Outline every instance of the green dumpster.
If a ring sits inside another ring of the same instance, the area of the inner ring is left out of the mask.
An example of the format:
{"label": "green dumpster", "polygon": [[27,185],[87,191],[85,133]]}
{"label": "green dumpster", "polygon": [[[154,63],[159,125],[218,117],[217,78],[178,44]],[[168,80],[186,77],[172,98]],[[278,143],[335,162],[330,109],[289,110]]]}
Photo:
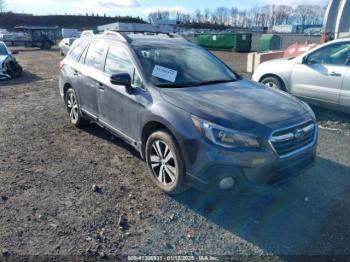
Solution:
{"label": "green dumpster", "polygon": [[259,51],[265,51],[276,50],[280,50],[282,47],[282,39],[278,35],[272,34],[265,34],[261,36],[260,40]]}
{"label": "green dumpster", "polygon": [[249,52],[251,48],[252,38],[252,34],[248,33],[232,33],[228,34],[203,34],[197,35],[197,43],[201,46],[209,49],[218,50],[223,50],[241,52]]}

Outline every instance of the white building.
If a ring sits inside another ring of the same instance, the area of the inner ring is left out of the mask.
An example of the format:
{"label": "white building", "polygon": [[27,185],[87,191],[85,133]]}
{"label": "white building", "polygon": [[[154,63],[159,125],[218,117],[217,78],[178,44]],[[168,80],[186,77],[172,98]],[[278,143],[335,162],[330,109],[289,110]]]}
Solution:
{"label": "white building", "polygon": [[117,23],[108,24],[106,25],[98,26],[98,31],[106,31],[104,30],[131,32],[152,32],[169,33],[173,33],[175,28],[174,26],[168,25],[161,25],[149,24],[129,23],[121,23],[117,22]]}

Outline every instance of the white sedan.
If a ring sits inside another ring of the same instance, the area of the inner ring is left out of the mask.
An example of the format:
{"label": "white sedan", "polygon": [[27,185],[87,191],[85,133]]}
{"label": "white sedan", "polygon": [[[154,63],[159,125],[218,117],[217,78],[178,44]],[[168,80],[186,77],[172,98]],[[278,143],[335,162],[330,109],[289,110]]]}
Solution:
{"label": "white sedan", "polygon": [[261,64],[253,74],[253,80],[264,84],[272,88],[279,89],[292,94],[314,105],[325,107],[350,113],[350,38],[335,40],[294,58],[272,60]]}
{"label": "white sedan", "polygon": [[64,39],[60,41],[59,45],[60,51],[62,56],[65,56],[68,52],[70,48],[70,47],[77,38],[64,38]]}

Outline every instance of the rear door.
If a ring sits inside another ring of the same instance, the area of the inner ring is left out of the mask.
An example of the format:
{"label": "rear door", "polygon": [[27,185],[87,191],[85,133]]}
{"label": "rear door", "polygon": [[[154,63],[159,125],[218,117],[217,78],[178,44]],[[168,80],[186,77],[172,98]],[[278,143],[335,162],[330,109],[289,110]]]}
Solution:
{"label": "rear door", "polygon": [[79,80],[80,75],[81,74],[77,73],[81,71],[81,65],[79,62],[82,55],[82,54],[88,45],[90,43],[86,42],[80,42],[75,45],[72,48],[67,57],[64,61],[65,61],[65,73],[60,77],[66,78],[64,82],[68,82],[76,89],[74,90],[78,90],[80,83],[80,78]]}
{"label": "rear door", "polygon": [[347,63],[347,55],[350,49],[350,42],[342,42],[326,46],[315,51],[309,54],[306,60],[303,64],[298,64],[295,66],[291,75],[291,93],[301,97],[312,99],[318,104],[324,104],[333,107],[338,108],[339,104],[340,91],[341,91],[343,80],[347,70],[346,61]]}
{"label": "rear door", "polygon": [[105,54],[106,50],[106,44],[103,40],[99,40],[101,41],[92,42],[89,46],[84,57],[84,53],[80,59],[81,65],[75,74],[78,74],[79,83],[76,88],[80,100],[79,102],[81,107],[83,111],[92,117],[96,119],[98,116],[98,103],[97,98],[98,90],[101,85],[100,81],[103,76],[103,66],[104,62],[103,58]]}

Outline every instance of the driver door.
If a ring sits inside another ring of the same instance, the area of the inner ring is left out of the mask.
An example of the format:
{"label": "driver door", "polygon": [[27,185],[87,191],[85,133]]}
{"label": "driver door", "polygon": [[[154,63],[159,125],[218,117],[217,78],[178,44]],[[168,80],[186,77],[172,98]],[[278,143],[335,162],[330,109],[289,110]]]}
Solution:
{"label": "driver door", "polygon": [[[124,47],[119,45],[111,44],[106,56],[104,68],[104,76],[100,80],[100,85],[98,92],[99,118],[102,123],[130,140],[136,140],[139,134],[137,126],[139,122],[140,111],[150,103],[151,98],[148,92],[142,88],[142,82],[136,69],[133,61],[130,55]],[[111,76],[120,73],[128,73],[132,79],[132,87],[127,88],[127,87],[119,85],[113,85],[110,81]]]}
{"label": "driver door", "polygon": [[346,64],[350,53],[350,42],[342,42],[328,45],[313,52],[307,56],[302,64],[298,64],[295,66],[291,75],[291,92],[297,96],[312,100],[317,104],[323,104],[328,106],[337,108],[339,105],[339,98],[343,80],[347,70]]}

